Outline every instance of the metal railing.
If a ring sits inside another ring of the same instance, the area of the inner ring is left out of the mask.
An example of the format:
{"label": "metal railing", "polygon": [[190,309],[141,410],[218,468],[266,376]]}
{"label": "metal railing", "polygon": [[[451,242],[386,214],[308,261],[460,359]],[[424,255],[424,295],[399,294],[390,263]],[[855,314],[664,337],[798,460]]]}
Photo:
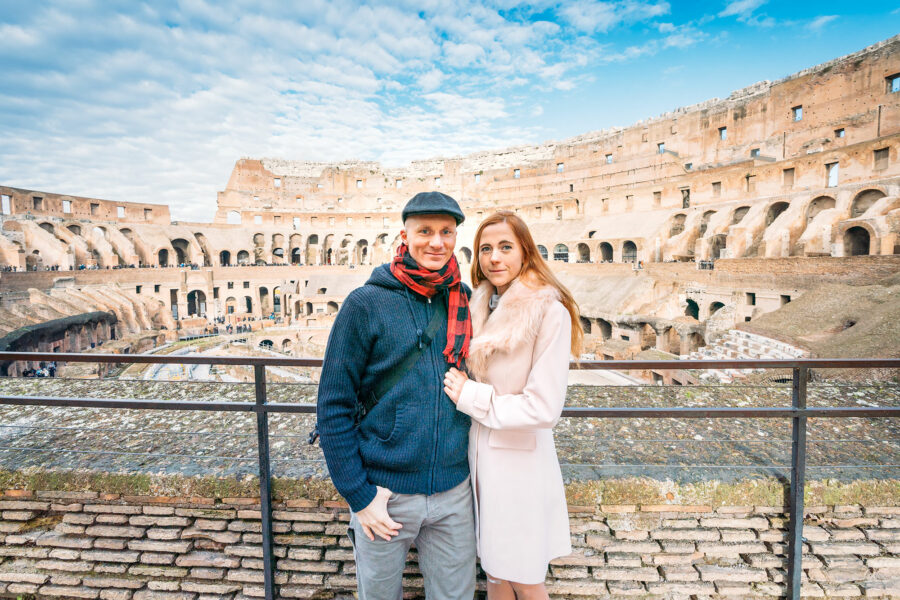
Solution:
{"label": "metal railing", "polygon": [[[788,596],[799,600],[802,569],[804,491],[807,456],[807,418],[900,417],[900,407],[807,407],[807,391],[810,369],[841,369],[900,368],[900,359],[796,359],[784,360],[583,361],[572,363],[571,368],[579,370],[605,370],[760,369],[792,369],[792,398],[790,407],[569,407],[562,411],[562,417],[725,419],[744,418],[791,419],[792,427],[789,492]],[[123,364],[131,363],[253,366],[255,402],[181,401],[141,399],[80,398],[0,395],[0,405],[75,407],[118,409],[235,412],[255,412],[259,471],[265,597],[269,600],[275,599],[273,550],[271,476],[268,413],[316,413],[315,404],[267,403],[265,367],[322,367],[322,359],[164,355],[127,355],[15,352],[0,352],[0,364],[15,361],[43,361]]]}

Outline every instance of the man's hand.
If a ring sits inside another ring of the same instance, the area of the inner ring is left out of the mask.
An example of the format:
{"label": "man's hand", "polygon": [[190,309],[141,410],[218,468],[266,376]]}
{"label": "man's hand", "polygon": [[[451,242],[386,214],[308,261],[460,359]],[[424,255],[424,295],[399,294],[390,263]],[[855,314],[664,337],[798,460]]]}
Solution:
{"label": "man's hand", "polygon": [[390,519],[387,509],[388,501],[392,493],[389,489],[378,486],[375,498],[363,509],[355,514],[365,534],[372,541],[376,540],[373,533],[385,540],[390,541],[392,536],[397,536],[402,525]]}
{"label": "man's hand", "polygon": [[466,374],[454,367],[451,367],[446,373],[444,377],[444,391],[454,404],[458,404],[464,385],[468,378]]}

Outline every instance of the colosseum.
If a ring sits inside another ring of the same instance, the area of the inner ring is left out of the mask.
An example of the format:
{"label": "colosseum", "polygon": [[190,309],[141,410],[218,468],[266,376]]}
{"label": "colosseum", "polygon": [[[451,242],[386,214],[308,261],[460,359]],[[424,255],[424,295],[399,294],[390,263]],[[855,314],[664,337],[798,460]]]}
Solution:
{"label": "colosseum", "polygon": [[[589,354],[599,358],[736,356],[734,344],[753,335],[770,351],[842,357],[857,352],[896,356],[897,300],[891,294],[900,266],[900,42],[900,36],[778,80],[760,82],[730,94],[617,129],[593,132],[563,141],[419,161],[394,169],[372,162],[313,163],[270,158],[240,158],[219,197],[212,223],[172,222],[168,206],[70,196],[63,193],[2,187],[2,234],[0,238],[0,345],[9,350],[82,351],[101,345],[110,352],[143,352],[167,342],[213,335],[239,335],[268,351],[295,356],[321,356],[329,326],[348,291],[362,283],[373,266],[388,261],[398,244],[403,203],[416,192],[438,189],[458,198],[467,215],[456,249],[463,268],[472,261],[471,241],[479,219],[497,209],[515,210],[530,223],[542,254],[574,292],[581,307]],[[871,305],[888,311],[890,326],[865,325],[876,312]],[[872,343],[854,347],[853,330]],[[690,384],[690,374],[664,376]],[[18,363],[3,366],[14,373],[28,366]],[[718,374],[727,381],[742,374]]]}

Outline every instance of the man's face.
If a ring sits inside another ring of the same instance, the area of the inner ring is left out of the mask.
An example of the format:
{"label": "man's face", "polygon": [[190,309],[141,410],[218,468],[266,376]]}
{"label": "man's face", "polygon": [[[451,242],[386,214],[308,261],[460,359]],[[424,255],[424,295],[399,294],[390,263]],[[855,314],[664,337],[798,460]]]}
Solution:
{"label": "man's face", "polygon": [[401,233],[402,238],[409,248],[409,253],[419,266],[427,270],[436,271],[442,268],[450,260],[455,247],[457,231],[456,221],[452,216],[443,214],[417,215],[408,217],[404,223],[404,229]]}

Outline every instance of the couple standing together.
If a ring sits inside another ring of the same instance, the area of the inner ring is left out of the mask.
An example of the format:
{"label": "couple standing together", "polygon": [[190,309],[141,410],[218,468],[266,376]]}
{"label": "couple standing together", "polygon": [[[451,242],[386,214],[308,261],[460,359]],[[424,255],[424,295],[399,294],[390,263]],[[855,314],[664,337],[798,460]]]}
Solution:
{"label": "couple standing together", "polygon": [[318,424],[322,447],[333,483],[352,509],[349,534],[354,550],[360,600],[399,600],[402,596],[402,577],[410,544],[415,543],[428,600],[471,599],[475,593],[475,548],[487,577],[487,589],[490,600],[548,598],[543,584],[550,559],[571,553],[567,507],[552,432],[564,405],[570,354],[579,355],[582,338],[575,301],[544,263],[525,223],[516,214],[502,210],[483,221],[475,234],[471,295],[464,283],[454,253],[457,227],[465,218],[456,200],[437,191],[414,195],[403,210],[402,242],[391,264],[376,268],[367,283],[349,294],[336,319],[328,343],[319,387]]}

